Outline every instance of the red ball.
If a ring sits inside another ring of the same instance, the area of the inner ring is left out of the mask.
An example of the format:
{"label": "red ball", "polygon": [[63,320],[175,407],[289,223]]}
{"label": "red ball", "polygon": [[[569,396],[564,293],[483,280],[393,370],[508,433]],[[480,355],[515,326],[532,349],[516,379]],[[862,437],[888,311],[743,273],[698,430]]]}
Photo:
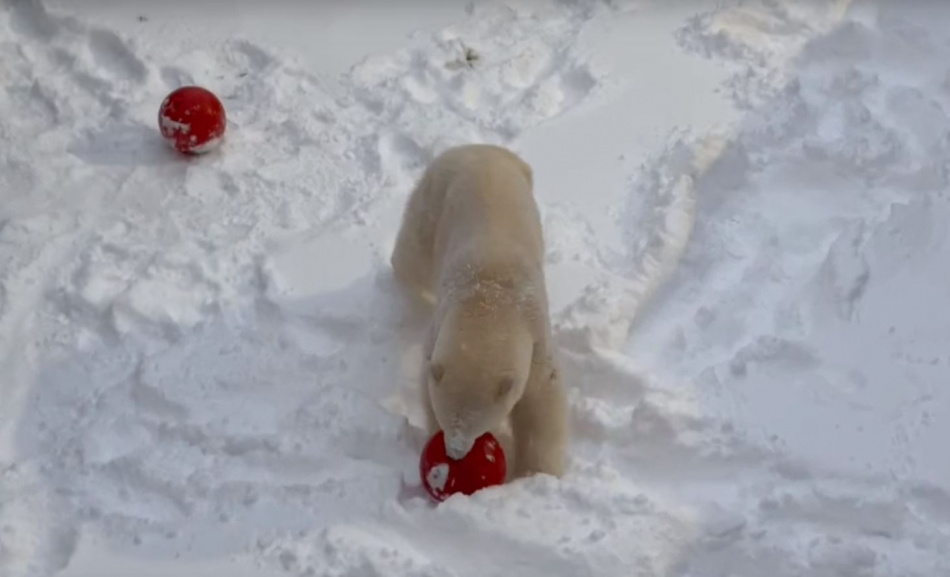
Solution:
{"label": "red ball", "polygon": [[423,450],[420,461],[420,473],[424,488],[437,501],[443,501],[453,494],[458,493],[470,495],[483,488],[504,483],[506,475],[506,459],[501,445],[491,433],[486,433],[477,439],[469,453],[459,461],[447,457],[443,432],[439,431],[428,442]]}
{"label": "red ball", "polygon": [[226,125],[226,115],[222,102],[211,92],[198,86],[187,86],[178,89],[169,94],[162,103],[158,115],[159,128],[164,139],[180,152],[188,154],[198,154],[210,151],[219,145],[224,134]]}

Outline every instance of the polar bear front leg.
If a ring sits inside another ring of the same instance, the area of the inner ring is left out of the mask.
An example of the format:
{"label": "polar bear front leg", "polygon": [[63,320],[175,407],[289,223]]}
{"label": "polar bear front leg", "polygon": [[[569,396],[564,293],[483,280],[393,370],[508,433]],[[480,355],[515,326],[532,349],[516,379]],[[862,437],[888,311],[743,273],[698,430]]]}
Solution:
{"label": "polar bear front leg", "polygon": [[515,465],[512,478],[526,477],[537,473],[544,473],[559,477],[564,473],[566,466],[566,454],[568,439],[568,421],[566,396],[557,368],[548,361],[533,365],[524,395],[512,410],[511,423],[515,446]]}
{"label": "polar bear front leg", "polygon": [[390,259],[395,277],[405,285],[414,289],[423,300],[433,304],[435,299],[432,288],[434,268],[433,260],[439,209],[433,203],[436,199],[431,187],[429,174],[425,174],[411,193],[406,205]]}

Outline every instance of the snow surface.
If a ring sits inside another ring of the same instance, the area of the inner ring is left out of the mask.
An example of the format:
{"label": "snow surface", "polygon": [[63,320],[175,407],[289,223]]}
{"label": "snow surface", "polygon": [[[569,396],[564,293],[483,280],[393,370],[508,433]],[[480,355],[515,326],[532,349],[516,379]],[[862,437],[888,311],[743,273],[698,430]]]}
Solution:
{"label": "snow surface", "polygon": [[[389,576],[937,577],[950,574],[950,88],[950,3],[873,1],[741,2],[589,1],[343,3],[246,3],[216,15],[198,2],[191,20],[149,3],[6,0],[0,8],[0,361],[0,576],[214,575]],[[505,142],[532,163],[546,230],[552,311],[570,393],[574,435],[570,473],[560,481],[540,476],[434,505],[420,488],[417,459],[423,443],[411,390],[424,316],[407,305],[386,265],[403,202],[425,163],[446,146],[469,141]],[[170,90],[187,82],[211,87],[226,103],[230,124],[222,147],[200,158],[181,158],[163,144],[155,126],[157,106]]]}

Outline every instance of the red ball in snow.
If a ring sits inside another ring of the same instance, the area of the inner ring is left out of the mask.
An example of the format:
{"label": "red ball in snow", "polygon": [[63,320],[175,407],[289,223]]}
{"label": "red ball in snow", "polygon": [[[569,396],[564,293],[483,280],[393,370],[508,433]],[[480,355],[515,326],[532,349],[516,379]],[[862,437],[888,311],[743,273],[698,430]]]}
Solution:
{"label": "red ball in snow", "polygon": [[453,494],[458,493],[470,495],[483,488],[504,483],[507,465],[503,449],[495,437],[490,433],[486,433],[477,439],[469,453],[460,460],[454,460],[447,456],[443,431],[439,431],[428,442],[423,450],[420,461],[420,473],[424,489],[437,501],[443,501]]}
{"label": "red ball in snow", "polygon": [[159,127],[163,138],[180,152],[188,154],[198,154],[210,151],[219,145],[224,134],[226,125],[226,115],[222,102],[211,92],[198,86],[185,86],[170,93],[161,104],[158,116]]}

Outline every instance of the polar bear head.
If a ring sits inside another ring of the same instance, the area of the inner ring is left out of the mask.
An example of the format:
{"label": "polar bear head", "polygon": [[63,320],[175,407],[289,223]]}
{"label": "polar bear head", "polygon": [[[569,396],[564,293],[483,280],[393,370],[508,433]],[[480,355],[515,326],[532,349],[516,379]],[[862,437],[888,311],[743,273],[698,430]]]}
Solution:
{"label": "polar bear head", "polygon": [[454,459],[460,459],[466,455],[480,436],[503,423],[524,392],[531,367],[534,345],[532,336],[527,326],[517,314],[501,315],[468,315],[463,313],[446,316],[440,328],[429,364],[428,385],[430,401],[438,423],[445,435],[447,454]]}

